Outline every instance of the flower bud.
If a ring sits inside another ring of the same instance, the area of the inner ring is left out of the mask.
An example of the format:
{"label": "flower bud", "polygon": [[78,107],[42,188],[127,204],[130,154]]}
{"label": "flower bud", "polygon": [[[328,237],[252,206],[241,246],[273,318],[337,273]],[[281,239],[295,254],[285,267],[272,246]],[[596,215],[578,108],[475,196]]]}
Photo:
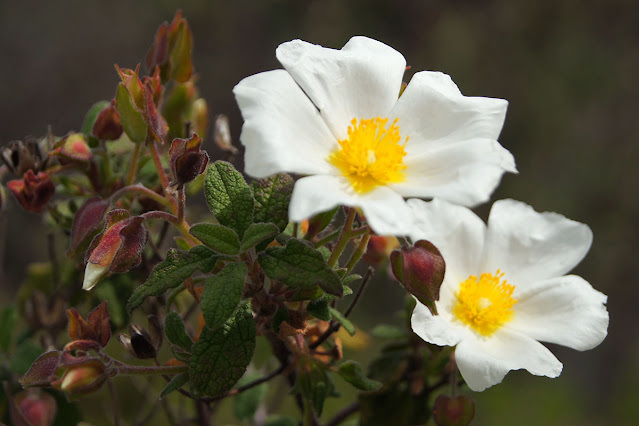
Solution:
{"label": "flower bud", "polygon": [[73,308],[67,310],[69,322],[68,332],[69,336],[73,340],[88,340],[97,342],[102,347],[106,346],[111,337],[110,318],[107,308],[107,302],[103,301],[100,305],[90,312],[86,320]]}
{"label": "flower bud", "polygon": [[87,164],[92,158],[92,154],[84,135],[80,133],[70,133],[57,142],[55,148],[51,153],[57,156],[62,164],[75,163]]}
{"label": "flower bud", "polygon": [[428,307],[433,315],[437,315],[437,310],[434,302],[439,300],[439,290],[444,278],[445,270],[445,262],[438,249],[428,241],[420,240],[411,247],[403,247],[392,252],[390,256],[392,270],[395,277],[405,288],[423,304]]}
{"label": "flower bud", "polygon": [[452,398],[446,395],[439,395],[435,402],[433,410],[433,415],[435,422],[438,426],[466,426],[470,424],[474,417],[475,413],[475,406],[474,402],[471,398],[462,395]]}
{"label": "flower bud", "polygon": [[57,411],[57,404],[54,398],[49,394],[35,389],[31,389],[20,393],[13,398],[13,404],[11,404],[11,417],[12,423],[18,426],[48,426],[52,425],[55,419]]}
{"label": "flower bud", "polygon": [[8,189],[10,190],[18,202],[25,210],[37,213],[41,213],[54,194],[55,188],[53,183],[45,172],[39,172],[36,174],[29,168],[22,179],[11,180],[7,184]]}
{"label": "flower bud", "polygon": [[143,224],[144,218],[137,216],[131,218],[126,210],[117,209],[107,213],[104,231],[94,238],[87,252],[85,275],[82,289],[90,290],[98,283],[101,278],[111,272],[125,272],[141,263],[141,253],[148,239],[148,233]]}
{"label": "flower bud", "polygon": [[173,176],[171,184],[180,189],[187,183],[193,180],[200,174],[204,172],[208,163],[209,157],[206,151],[201,150],[202,140],[196,133],[189,139],[174,139],[171,148],[169,152],[171,169]]}
{"label": "flower bud", "polygon": [[98,390],[108,377],[105,373],[104,365],[97,361],[90,361],[69,369],[60,379],[52,383],[53,386],[67,393],[86,393]]}
{"label": "flower bud", "polygon": [[75,213],[72,224],[71,231],[69,254],[74,255],[77,248],[86,240],[88,240],[88,236],[96,231],[97,226],[103,219],[109,204],[109,200],[104,200],[98,197],[94,197],[86,201]]}
{"label": "flower bud", "polygon": [[120,114],[115,106],[115,100],[112,100],[110,104],[103,109],[98,115],[93,125],[92,132],[98,139],[105,140],[115,140],[119,139],[123,131]]}

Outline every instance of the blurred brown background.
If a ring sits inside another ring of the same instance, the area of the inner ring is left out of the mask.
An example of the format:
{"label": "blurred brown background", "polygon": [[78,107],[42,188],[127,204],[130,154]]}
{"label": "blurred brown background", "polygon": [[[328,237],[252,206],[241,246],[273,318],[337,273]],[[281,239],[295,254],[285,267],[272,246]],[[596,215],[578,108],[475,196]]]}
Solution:
{"label": "blurred brown background", "polygon": [[[0,145],[27,135],[42,136],[50,123],[58,136],[80,127],[85,112],[94,101],[112,98],[118,78],[113,63],[132,68],[143,60],[157,26],[181,7],[193,30],[195,41],[194,64],[200,76],[199,86],[213,113],[229,114],[234,136],[238,136],[242,120],[230,90],[240,79],[256,72],[278,68],[274,50],[279,43],[297,38],[339,49],[352,35],[366,35],[387,43],[403,53],[412,69],[406,75],[422,70],[439,70],[451,75],[464,94],[505,98],[511,102],[500,142],[514,154],[521,174],[506,176],[492,199],[509,197],[528,202],[539,211],[553,210],[590,225],[595,235],[594,246],[576,271],[609,296],[610,326],[608,339],[597,349],[582,353],[558,347],[551,347],[565,367],[560,379],[535,378],[525,373],[510,373],[503,384],[475,396],[478,403],[477,425],[633,425],[639,417],[639,346],[638,323],[639,277],[637,257],[639,253],[639,166],[639,2],[630,0],[586,1],[519,0],[307,1],[300,0],[262,1],[84,1],[0,1]],[[22,212],[10,201],[7,227],[1,231],[0,246],[4,245],[4,259],[0,266],[2,306],[9,301],[29,262],[47,259],[40,217]],[[369,289],[368,305],[382,304],[390,286]],[[378,307],[371,305],[371,313],[363,316],[373,324]],[[477,210],[486,217],[489,205]],[[211,140],[204,145],[214,152]]]}

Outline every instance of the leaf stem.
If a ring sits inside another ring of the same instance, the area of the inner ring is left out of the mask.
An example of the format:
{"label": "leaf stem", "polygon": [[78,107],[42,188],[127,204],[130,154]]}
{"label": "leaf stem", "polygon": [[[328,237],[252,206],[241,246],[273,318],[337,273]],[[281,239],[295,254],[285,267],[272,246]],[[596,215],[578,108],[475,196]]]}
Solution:
{"label": "leaf stem", "polygon": [[328,261],[328,267],[334,268],[338,261],[340,256],[346,247],[348,243],[352,237],[352,228],[354,220],[356,216],[357,212],[355,208],[349,208],[340,236],[332,253]]}
{"label": "leaf stem", "polygon": [[370,240],[371,234],[367,232],[361,239],[356,248],[352,254],[348,262],[345,266],[346,270],[346,274],[350,273],[357,263],[366,252],[369,240]]}
{"label": "leaf stem", "polygon": [[161,162],[156,142],[152,141],[149,145],[149,149],[159,177],[166,197],[171,201],[173,207],[173,211],[177,211],[177,204],[174,198],[169,194],[168,189],[169,185],[169,181],[163,166]]}
{"label": "leaf stem", "polygon": [[127,185],[132,185],[136,177],[137,173],[138,162],[144,145],[140,143],[135,143],[135,146],[129,167],[126,181]]}
{"label": "leaf stem", "polygon": [[122,188],[117,191],[110,196],[110,201],[113,202],[117,199],[128,193],[138,193],[152,199],[162,205],[170,209],[172,206],[171,202],[157,193],[139,183],[135,185],[129,185]]}

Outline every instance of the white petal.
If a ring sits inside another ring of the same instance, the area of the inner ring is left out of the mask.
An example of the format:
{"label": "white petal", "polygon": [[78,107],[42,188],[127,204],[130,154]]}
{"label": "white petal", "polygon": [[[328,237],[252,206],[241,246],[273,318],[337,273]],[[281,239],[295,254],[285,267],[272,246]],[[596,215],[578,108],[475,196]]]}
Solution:
{"label": "white petal", "polygon": [[98,265],[87,261],[84,277],[82,289],[87,291],[91,290],[105,275],[107,275],[109,267],[105,266]]}
{"label": "white petal", "polygon": [[[465,206],[471,207],[488,200],[500,181],[502,176],[505,171],[516,173],[514,159],[511,154],[496,141],[488,139],[470,139],[465,141],[446,144],[439,144],[431,147],[425,146],[422,152],[406,156],[404,161],[406,178],[403,182],[391,186],[405,197],[433,198],[438,197]],[[411,144],[410,140],[407,147]]]}
{"label": "white petal", "polygon": [[398,123],[402,137],[410,137],[406,150],[408,155],[421,151],[421,144],[438,145],[480,138],[497,140],[504,122],[508,102],[502,99],[479,97],[464,97],[448,75],[438,72],[423,71],[415,74],[390,115],[393,118],[399,118]]}
{"label": "white petal", "polygon": [[413,213],[413,227],[409,235],[413,241],[425,239],[433,243],[440,251],[446,263],[446,269],[444,286],[451,285],[455,287],[451,291],[456,291],[456,286],[470,276],[478,273],[484,242],[486,227],[482,220],[467,208],[455,205],[439,199],[428,202],[416,199],[406,201]]}
{"label": "white petal", "polygon": [[555,378],[561,373],[562,365],[548,349],[538,342],[529,337],[502,329],[487,339],[477,337],[465,339],[457,345],[455,352],[455,358],[461,374],[470,388],[474,391],[481,391],[502,381],[509,370],[525,369],[535,375],[545,376]]}
{"label": "white petal", "polygon": [[506,274],[504,278],[523,291],[525,285],[546,279],[564,275],[577,265],[587,253],[592,242],[592,232],[587,225],[570,220],[559,214],[550,212],[538,213],[525,203],[512,200],[501,200],[494,203],[489,218],[482,272],[493,272],[498,269]]}
{"label": "white petal", "polygon": [[302,174],[328,173],[333,168],[325,160],[331,151],[337,147],[337,142],[313,105],[288,73],[282,69],[253,75],[242,80],[233,90],[244,119],[240,140],[246,148],[245,157],[245,172],[254,177],[261,178],[280,172],[290,172]]}
{"label": "white petal", "polygon": [[515,313],[508,326],[537,340],[563,345],[579,350],[586,350],[594,348],[601,343],[607,334],[609,316],[605,306],[607,296],[593,288],[589,283],[579,276],[571,275],[542,281],[526,287],[522,292],[517,287],[513,296],[519,301],[514,308]]}
{"label": "white petal", "polygon": [[303,178],[296,182],[289,206],[289,216],[290,220],[297,222],[340,205],[361,208],[366,218],[367,222],[375,232],[381,235],[406,235],[411,225],[411,217],[410,210],[401,196],[386,187],[379,187],[368,193],[361,195],[353,192],[349,183],[340,177],[316,175]]}
{"label": "white petal", "polygon": [[279,46],[276,53],[278,59],[316,106],[337,139],[345,139],[351,119],[387,117],[398,97],[406,62],[403,56],[392,48],[378,41],[364,37],[354,37],[340,50],[330,49],[298,40],[290,41]]}
{"label": "white petal", "polygon": [[429,309],[418,301],[411,317],[411,326],[414,332],[421,338],[427,342],[441,346],[453,346],[459,343],[465,334],[462,329],[454,324],[450,321],[446,312],[440,308],[439,302],[437,305],[439,315],[432,315]]}

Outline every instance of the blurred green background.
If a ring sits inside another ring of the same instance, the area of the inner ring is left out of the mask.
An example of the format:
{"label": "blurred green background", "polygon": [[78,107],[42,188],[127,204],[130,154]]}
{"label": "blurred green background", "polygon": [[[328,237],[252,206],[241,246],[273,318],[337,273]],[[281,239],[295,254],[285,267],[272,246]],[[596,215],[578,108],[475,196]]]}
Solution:
{"label": "blurred green background", "polygon": [[[279,67],[274,50],[282,42],[297,38],[339,49],[352,35],[368,35],[401,51],[411,67],[405,78],[419,70],[439,70],[451,75],[464,94],[504,98],[511,102],[500,142],[515,155],[520,175],[507,175],[492,199],[515,198],[531,204],[537,211],[555,211],[592,226],[595,238],[591,251],[576,271],[609,297],[610,326],[608,338],[597,349],[582,353],[555,346],[551,348],[565,366],[559,379],[536,378],[526,373],[511,372],[502,384],[474,396],[477,402],[476,425],[630,425],[639,422],[639,271],[639,164],[639,4],[636,0],[580,1],[527,0],[349,1],[341,0],[221,1],[61,1],[31,0],[22,2],[2,0],[0,10],[0,145],[27,135],[42,136],[50,123],[58,136],[80,127],[85,112],[94,101],[112,98],[118,78],[112,64],[132,68],[144,58],[156,28],[180,7],[192,28],[195,40],[194,61],[203,97],[208,101],[212,114],[225,113],[230,116],[233,134],[237,139],[242,121],[231,91],[234,85],[245,76]],[[25,213],[10,201],[7,226],[1,228],[0,253],[4,250],[0,268],[0,305],[9,304],[29,262],[47,260],[45,238],[38,216]],[[401,305],[401,295],[390,283],[372,286],[359,308],[364,330]],[[216,152],[210,137],[204,145],[211,152]],[[477,210],[485,218],[490,206],[483,206]]]}

